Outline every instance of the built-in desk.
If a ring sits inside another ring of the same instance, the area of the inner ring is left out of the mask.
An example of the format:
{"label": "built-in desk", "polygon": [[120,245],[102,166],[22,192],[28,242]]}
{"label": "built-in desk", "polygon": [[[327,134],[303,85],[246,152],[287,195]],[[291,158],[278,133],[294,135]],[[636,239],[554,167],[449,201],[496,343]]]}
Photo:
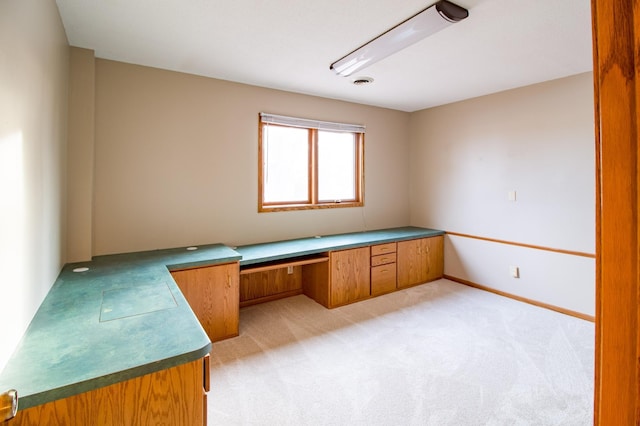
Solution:
{"label": "built-in desk", "polygon": [[[396,228],[298,239],[242,246],[234,248],[242,257],[240,264],[239,299],[241,307],[303,293],[325,306],[331,308],[361,300],[401,288],[433,280],[441,277],[443,273],[443,231],[414,227]],[[396,276],[410,277],[397,286]],[[376,246],[381,250],[387,250],[389,254],[375,253]],[[403,269],[397,276],[397,268]]]}
{"label": "built-in desk", "polygon": [[241,268],[251,265],[319,254],[331,251],[363,247],[387,243],[433,237],[445,235],[445,231],[416,227],[400,227],[394,228],[323,236],[319,236],[258,244],[239,246],[234,249],[241,257],[240,264]]}
{"label": "built-in desk", "polygon": [[239,261],[240,255],[220,243],[192,249],[182,248],[94,257],[93,261],[65,265],[31,322],[16,350],[0,375],[0,389],[17,389],[19,398],[18,416],[7,425],[40,424],[58,425],[81,424],[203,424],[206,407],[203,397],[205,358],[212,344],[167,269],[194,268]]}
{"label": "built-in desk", "polygon": [[[0,375],[0,389],[17,389],[19,396],[19,415],[8,425],[92,423],[99,417],[102,424],[154,424],[163,419],[173,424],[205,424],[207,375],[201,373],[207,364],[204,360],[219,332],[226,338],[237,334],[241,295],[249,295],[251,304],[302,292],[327,307],[339,306],[409,285],[419,284],[442,276],[442,231],[412,227],[397,228],[248,245],[233,249],[220,244],[104,256],[95,257],[92,261],[66,265],[38,310],[15,352]],[[397,272],[397,282],[384,277],[384,270]],[[375,282],[385,283],[373,292],[373,267],[377,267]],[[389,282],[398,283],[391,289]]]}

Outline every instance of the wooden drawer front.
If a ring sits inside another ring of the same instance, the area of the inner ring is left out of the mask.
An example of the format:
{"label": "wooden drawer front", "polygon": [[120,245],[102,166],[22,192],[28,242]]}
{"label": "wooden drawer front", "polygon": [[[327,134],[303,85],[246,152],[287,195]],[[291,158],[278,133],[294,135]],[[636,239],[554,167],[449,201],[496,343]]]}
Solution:
{"label": "wooden drawer front", "polygon": [[377,266],[396,262],[396,253],[388,253],[390,254],[386,254],[375,256],[374,255],[371,259],[371,266]]}
{"label": "wooden drawer front", "polygon": [[392,243],[383,244],[371,246],[371,256],[376,256],[389,253],[395,253],[396,251],[396,243],[394,242]]}
{"label": "wooden drawer front", "polygon": [[387,265],[376,266],[371,268],[371,292],[372,296],[383,294],[396,290],[396,264],[385,264]]}

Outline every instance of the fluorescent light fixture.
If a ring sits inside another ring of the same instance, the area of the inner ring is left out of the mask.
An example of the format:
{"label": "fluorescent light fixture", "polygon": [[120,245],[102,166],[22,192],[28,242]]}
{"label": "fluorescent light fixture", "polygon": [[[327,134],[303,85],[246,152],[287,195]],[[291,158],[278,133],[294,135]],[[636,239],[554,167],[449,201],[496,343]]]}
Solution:
{"label": "fluorescent light fixture", "polygon": [[348,76],[389,56],[456,22],[460,21],[468,17],[468,10],[445,0],[441,0],[385,32],[347,55],[332,64],[330,68],[342,76]]}

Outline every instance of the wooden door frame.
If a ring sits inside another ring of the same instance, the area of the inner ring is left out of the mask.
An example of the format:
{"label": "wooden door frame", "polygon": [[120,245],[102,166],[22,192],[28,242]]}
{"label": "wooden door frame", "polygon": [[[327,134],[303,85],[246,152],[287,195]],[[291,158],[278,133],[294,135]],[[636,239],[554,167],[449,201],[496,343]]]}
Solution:
{"label": "wooden door frame", "polygon": [[594,88],[596,151],[596,331],[594,425],[640,425],[638,348],[640,343],[639,322],[639,280],[638,195],[638,149],[640,102],[640,0],[592,0],[592,20],[594,63]]}

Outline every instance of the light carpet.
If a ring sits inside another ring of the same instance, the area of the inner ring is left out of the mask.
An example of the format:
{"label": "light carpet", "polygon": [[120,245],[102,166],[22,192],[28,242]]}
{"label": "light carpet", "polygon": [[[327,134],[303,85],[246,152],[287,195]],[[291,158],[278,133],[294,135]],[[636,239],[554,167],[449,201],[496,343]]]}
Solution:
{"label": "light carpet", "polygon": [[526,304],[446,280],[440,280],[332,310],[326,309],[303,295],[241,309],[240,336],[213,344],[208,415],[210,425],[593,425],[594,323]]}

